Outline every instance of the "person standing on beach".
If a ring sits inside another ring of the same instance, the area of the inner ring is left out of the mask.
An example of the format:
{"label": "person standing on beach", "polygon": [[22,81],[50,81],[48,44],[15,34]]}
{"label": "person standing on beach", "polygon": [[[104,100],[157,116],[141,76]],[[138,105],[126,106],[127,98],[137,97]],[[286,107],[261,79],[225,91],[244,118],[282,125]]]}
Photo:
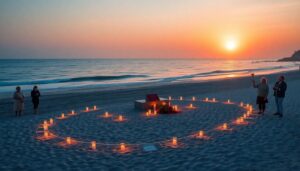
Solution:
{"label": "person standing on beach", "polygon": [[259,106],[259,110],[258,114],[264,114],[266,107],[266,103],[268,103],[268,99],[267,99],[269,92],[269,87],[267,83],[267,79],[264,77],[262,77],[260,83],[258,84],[255,83],[254,74],[252,74],[252,79],[253,77],[252,81],[254,89],[255,88],[257,88],[257,97],[256,102],[258,105]]}
{"label": "person standing on beach", "polygon": [[276,108],[277,108],[277,111],[278,112],[274,113],[274,115],[278,115],[279,117],[283,117],[283,101],[285,96],[286,88],[287,90],[287,85],[285,81],[284,82],[285,78],[284,76],[280,76],[278,79],[278,80],[275,84],[273,88],[274,92]]}
{"label": "person standing on beach", "polygon": [[31,92],[32,103],[33,103],[34,114],[38,114],[39,99],[40,95],[40,91],[39,91],[37,86],[34,86],[32,91]]}
{"label": "person standing on beach", "polygon": [[24,100],[25,98],[22,92],[21,93],[21,89],[18,85],[16,88],[16,90],[13,96],[14,102],[14,109],[16,116],[21,116],[22,113],[24,109]]}

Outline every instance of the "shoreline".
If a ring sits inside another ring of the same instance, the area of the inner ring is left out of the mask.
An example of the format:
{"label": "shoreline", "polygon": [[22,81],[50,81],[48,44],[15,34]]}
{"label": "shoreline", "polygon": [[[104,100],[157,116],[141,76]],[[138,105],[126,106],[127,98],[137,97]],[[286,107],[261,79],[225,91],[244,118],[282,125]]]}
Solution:
{"label": "shoreline", "polygon": [[[76,109],[80,105],[87,106],[90,104],[104,104],[115,103],[134,102],[136,95],[140,99],[144,99],[146,94],[156,93],[162,96],[166,96],[170,95],[177,96],[183,95],[187,96],[191,96],[195,94],[206,94],[220,92],[226,90],[228,91],[238,89],[247,88],[251,87],[251,82],[249,76],[244,76],[246,77],[228,78],[215,80],[201,81],[191,81],[174,83],[156,84],[146,84],[143,86],[123,86],[104,89],[100,87],[73,89],[62,91],[45,92],[41,91],[40,107],[41,113],[47,113],[53,111],[57,112],[57,109],[66,105]],[[267,77],[270,88],[274,84],[278,76],[283,74],[286,75],[288,81],[300,80],[300,71],[288,71],[286,72],[282,72],[256,76],[257,81],[259,77],[263,76]],[[0,106],[2,109],[0,112],[0,116],[12,113],[13,100],[9,97],[1,98]],[[30,114],[31,108],[31,98],[25,93],[25,115]],[[53,100],[61,102],[59,103],[51,103]],[[72,102],[70,106],[69,100]],[[190,91],[183,91],[187,89]]]}

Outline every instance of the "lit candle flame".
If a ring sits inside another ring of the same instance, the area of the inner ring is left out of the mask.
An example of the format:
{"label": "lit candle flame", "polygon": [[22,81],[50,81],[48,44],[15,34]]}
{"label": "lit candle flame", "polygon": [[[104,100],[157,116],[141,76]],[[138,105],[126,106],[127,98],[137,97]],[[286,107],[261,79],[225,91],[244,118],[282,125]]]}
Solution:
{"label": "lit candle flame", "polygon": [[92,108],[95,110],[97,110],[97,106],[96,105]]}
{"label": "lit candle flame", "polygon": [[214,102],[216,102],[216,99],[214,98],[211,100]]}
{"label": "lit candle flame", "polygon": [[72,142],[71,137],[67,137],[66,139],[66,143],[69,144],[73,143]]}
{"label": "lit candle flame", "polygon": [[89,111],[89,107],[86,107],[86,112],[88,112]]}
{"label": "lit candle flame", "polygon": [[171,100],[172,100],[172,97],[170,95],[168,99]]}
{"label": "lit candle flame", "polygon": [[204,137],[204,131],[200,130],[198,134],[199,137],[202,138]]}
{"label": "lit candle flame", "polygon": [[126,151],[126,147],[125,143],[120,143],[120,151],[122,152]]}
{"label": "lit candle flame", "polygon": [[74,115],[75,113],[74,109],[73,111],[72,109],[71,114]]}
{"label": "lit candle flame", "polygon": [[195,101],[197,99],[194,97],[192,97],[192,101]]}
{"label": "lit candle flame", "polygon": [[228,129],[228,127],[227,123],[224,123],[223,125],[223,129],[226,130]]}
{"label": "lit candle flame", "polygon": [[50,117],[49,121],[52,126],[54,124],[54,120],[51,118]]}
{"label": "lit candle flame", "polygon": [[44,123],[43,126],[44,131],[48,131],[48,124],[46,123]]}
{"label": "lit candle flame", "polygon": [[178,141],[177,143],[177,137],[173,137],[172,140],[172,145],[177,146]]}
{"label": "lit candle flame", "polygon": [[61,115],[61,118],[65,118],[65,116],[63,112]]}
{"label": "lit candle flame", "polygon": [[97,146],[96,141],[92,141],[91,144],[91,148],[92,150],[96,150]]}
{"label": "lit candle flame", "polygon": [[206,102],[209,101],[208,97],[206,97],[205,100]]}
{"label": "lit candle flame", "polygon": [[119,115],[118,118],[119,121],[123,121],[124,119],[122,115]]}
{"label": "lit candle flame", "polygon": [[49,137],[49,132],[48,131],[44,131],[44,137],[47,138]]}
{"label": "lit candle flame", "polygon": [[181,102],[183,99],[183,97],[181,95],[180,98]]}
{"label": "lit candle flame", "polygon": [[242,103],[241,101],[240,106],[243,107],[244,105],[243,101]]}

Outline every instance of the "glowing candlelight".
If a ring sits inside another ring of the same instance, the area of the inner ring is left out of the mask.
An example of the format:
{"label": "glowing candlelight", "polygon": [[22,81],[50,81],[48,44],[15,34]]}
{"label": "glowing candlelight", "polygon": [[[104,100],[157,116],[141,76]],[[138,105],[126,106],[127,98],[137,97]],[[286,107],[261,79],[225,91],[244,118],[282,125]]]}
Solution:
{"label": "glowing candlelight", "polygon": [[47,122],[47,120],[44,120],[43,124],[45,125],[49,124]]}
{"label": "glowing candlelight", "polygon": [[153,115],[157,115],[157,111],[155,109]]}
{"label": "glowing candlelight", "polygon": [[209,101],[208,97],[206,97],[205,100],[207,103]]}
{"label": "glowing candlelight", "polygon": [[181,102],[183,99],[183,97],[181,95],[180,98]]}
{"label": "glowing candlelight", "polygon": [[203,138],[204,136],[204,131],[200,130],[198,133],[198,137]]}
{"label": "glowing candlelight", "polygon": [[194,97],[192,97],[192,101],[195,101],[197,99]]}
{"label": "glowing candlelight", "polygon": [[72,142],[71,137],[67,137],[66,139],[66,143],[70,145]]}
{"label": "glowing candlelight", "polygon": [[48,131],[44,131],[44,138],[49,138],[49,132]]}
{"label": "glowing candlelight", "polygon": [[54,123],[54,121],[51,117],[49,120],[50,125],[53,125]]}
{"label": "glowing candlelight", "polygon": [[72,115],[75,115],[75,111],[73,109],[71,112]]}
{"label": "glowing candlelight", "polygon": [[177,138],[178,137],[173,137],[172,140],[172,144],[173,146],[177,146],[178,143]]}
{"label": "glowing candlelight", "polygon": [[94,104],[93,110],[97,110],[97,106],[95,105]]}
{"label": "glowing candlelight", "polygon": [[146,116],[150,116],[149,112],[147,110],[146,115]]}
{"label": "glowing candlelight", "polygon": [[44,131],[48,131],[48,124],[46,123],[44,123],[43,126]]}
{"label": "glowing candlelight", "polygon": [[211,100],[214,102],[216,102],[216,99],[214,98]]}
{"label": "glowing candlelight", "polygon": [[249,106],[251,105],[247,104],[246,107],[249,108]]}
{"label": "glowing candlelight", "polygon": [[153,109],[155,112],[156,108],[156,104],[153,105]]}
{"label": "glowing candlelight", "polygon": [[91,148],[92,150],[96,150],[97,146],[96,141],[92,141],[91,144]]}
{"label": "glowing candlelight", "polygon": [[170,100],[172,100],[172,97],[170,96],[167,98]]}
{"label": "glowing candlelight", "polygon": [[121,152],[125,152],[126,151],[126,147],[125,143],[120,143],[120,150]]}
{"label": "glowing candlelight", "polygon": [[242,102],[240,102],[240,106],[243,107],[244,105],[244,103]]}
{"label": "glowing candlelight", "polygon": [[65,114],[63,112],[61,115],[61,118],[65,118]]}
{"label": "glowing candlelight", "polygon": [[225,131],[226,129],[227,131],[228,127],[227,123],[224,123],[222,127]]}
{"label": "glowing candlelight", "polygon": [[109,113],[107,112],[105,112],[104,116],[107,117],[109,117]]}
{"label": "glowing candlelight", "polygon": [[116,121],[120,122],[124,121],[124,117],[121,115],[119,115]]}
{"label": "glowing candlelight", "polygon": [[228,98],[227,103],[231,103],[230,98],[229,100]]}
{"label": "glowing candlelight", "polygon": [[192,103],[187,107],[191,109],[195,108],[193,104]]}

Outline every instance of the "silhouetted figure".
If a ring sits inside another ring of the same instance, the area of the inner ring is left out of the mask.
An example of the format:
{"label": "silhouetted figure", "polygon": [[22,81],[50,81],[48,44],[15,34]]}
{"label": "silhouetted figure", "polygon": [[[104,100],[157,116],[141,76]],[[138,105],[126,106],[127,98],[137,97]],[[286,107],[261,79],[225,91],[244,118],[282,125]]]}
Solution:
{"label": "silhouetted figure", "polygon": [[38,110],[39,102],[40,93],[37,86],[34,86],[32,91],[31,92],[32,103],[33,103],[34,114],[38,114]]}
{"label": "silhouetted figure", "polygon": [[274,115],[278,115],[279,117],[283,117],[283,101],[285,96],[286,88],[287,90],[287,85],[285,81],[283,80],[285,80],[284,76],[280,76],[278,79],[278,80],[275,84],[273,88],[274,92],[275,100],[277,111]]}
{"label": "silhouetted figure", "polygon": [[257,103],[259,107],[259,111],[258,114],[264,114],[264,113],[266,109],[266,103],[268,103],[268,99],[267,99],[269,92],[269,87],[267,83],[267,79],[264,77],[262,77],[259,84],[256,84],[254,79],[254,75],[252,75],[253,79],[252,81],[254,89],[255,88],[257,88],[257,98],[256,103]]}
{"label": "silhouetted figure", "polygon": [[13,96],[14,102],[14,109],[16,116],[21,116],[22,113],[24,109],[24,100],[25,98],[22,92],[21,93],[21,89],[18,85],[16,88],[16,90]]}

